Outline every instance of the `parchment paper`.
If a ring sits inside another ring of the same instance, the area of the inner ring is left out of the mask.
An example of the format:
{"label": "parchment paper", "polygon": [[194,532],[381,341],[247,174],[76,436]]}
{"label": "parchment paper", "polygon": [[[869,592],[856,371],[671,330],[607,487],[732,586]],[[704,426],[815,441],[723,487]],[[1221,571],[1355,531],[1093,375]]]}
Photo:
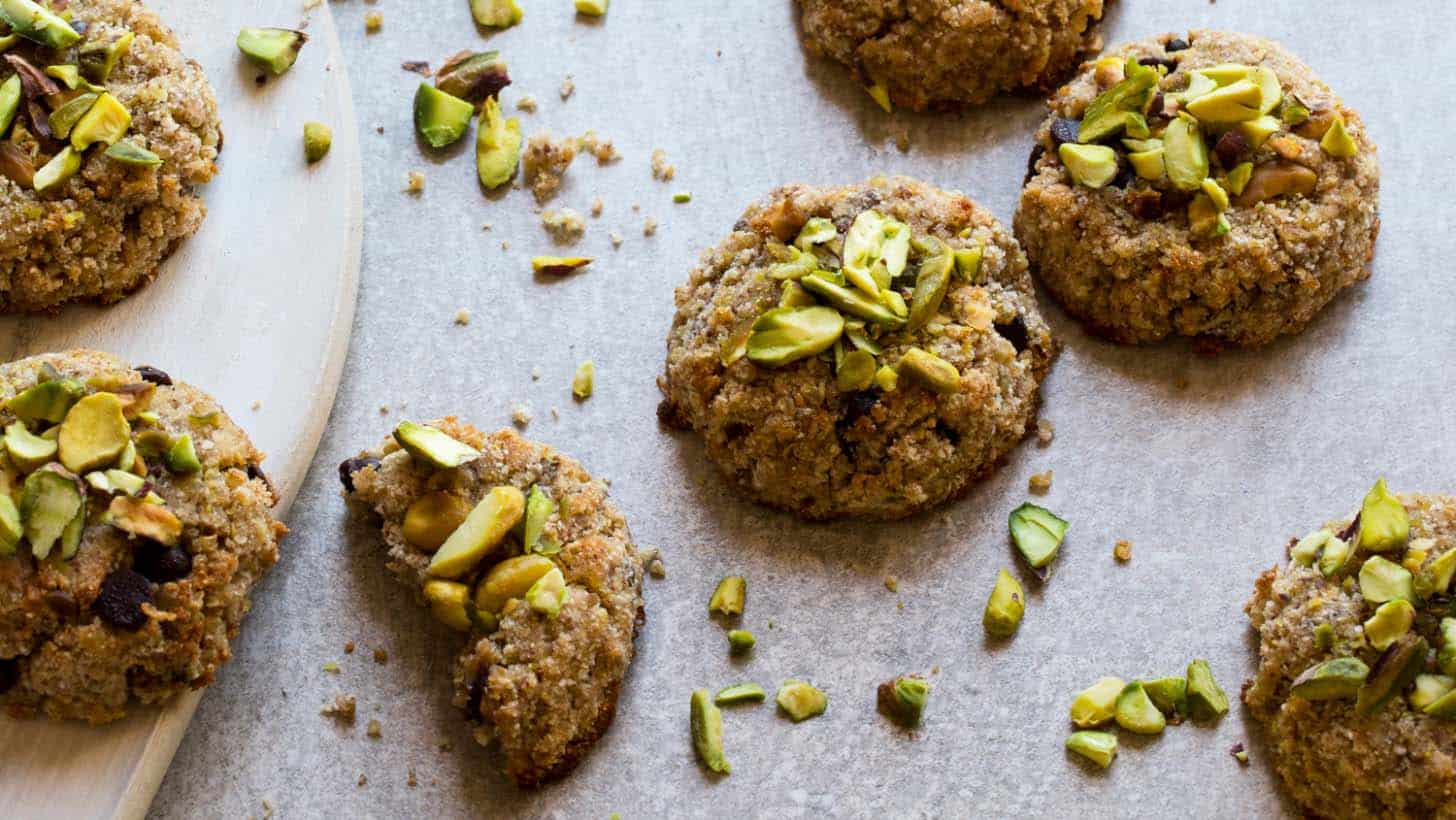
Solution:
{"label": "parchment paper", "polygon": [[[257,594],[234,659],[208,694],[153,807],[157,817],[262,815],[264,799],[278,816],[798,817],[803,816],[1270,816],[1293,811],[1280,797],[1255,725],[1238,706],[1216,727],[1181,725],[1150,741],[1123,735],[1120,758],[1103,774],[1064,753],[1069,696],[1101,676],[1177,675],[1192,657],[1205,657],[1232,698],[1250,671],[1255,648],[1242,609],[1257,574],[1277,561],[1288,538],[1353,507],[1378,475],[1402,491],[1455,491],[1451,345],[1456,336],[1452,217],[1456,7],[1448,2],[1122,0],[1109,15],[1108,43],[1201,26],[1245,30],[1282,40],[1363,114],[1381,150],[1383,227],[1372,279],[1338,299],[1309,331],[1262,350],[1203,359],[1182,344],[1130,350],[1089,338],[1046,298],[1042,305],[1065,348],[1043,390],[1057,439],[1045,450],[1029,442],[962,501],[904,523],[807,525],[729,495],[692,437],[662,430],[653,416],[674,288],[752,199],[782,182],[840,183],[900,171],[970,193],[1009,225],[1042,101],[1012,97],[963,115],[884,115],[838,65],[811,62],[798,45],[794,10],[788,0],[617,0],[601,23],[575,18],[568,0],[527,0],[524,24],[488,39],[472,28],[465,0],[407,3],[336,3],[364,138],[367,224],[363,279],[353,347],[333,419],[294,511],[283,560]],[[338,496],[337,462],[386,434],[399,419],[457,413],[488,429],[506,425],[517,403],[535,412],[527,433],[575,455],[611,485],[641,544],[662,547],[669,577],[646,583],[647,622],[613,728],[570,779],[531,793],[520,792],[500,774],[498,757],[475,746],[448,697],[452,659],[460,643],[386,574],[371,522],[349,514]],[[506,53],[515,82],[504,99],[535,95],[540,111],[521,115],[525,130],[612,137],[624,157],[606,168],[579,157],[553,207],[606,204],[576,248],[599,261],[564,281],[533,280],[528,258],[552,249],[526,190],[486,198],[476,186],[469,142],[436,157],[421,153],[409,123],[416,77],[398,65],[488,46]],[[1056,471],[1046,504],[1072,523],[1051,583],[1032,587],[1021,633],[1004,646],[985,644],[979,614],[999,566],[1015,567],[1004,519],[1027,495],[1029,474]],[[690,689],[753,679],[770,690],[788,676],[811,679],[831,696],[825,716],[794,726],[766,706],[727,709],[724,726],[732,776],[710,779],[694,760],[687,727]],[[731,572],[750,579],[745,625],[760,637],[751,659],[734,663],[704,606],[717,579]],[[874,712],[875,685],[898,673],[939,669],[922,729],[905,734]],[[345,730],[317,713],[326,700],[346,691],[359,697],[359,722]],[[596,395],[577,405],[568,394],[573,368],[588,357],[597,363]],[[651,179],[648,155],[661,146],[678,171],[670,185]],[[427,173],[423,196],[402,193],[410,169]],[[384,30],[366,37],[362,16],[383,11]],[[1116,539],[1134,542],[1130,564],[1112,560]],[[1251,749],[1247,768],[1228,754],[1237,741]],[[569,73],[577,90],[563,103],[556,89]],[[382,739],[365,737],[369,719],[381,721]],[[654,237],[642,236],[647,216],[662,223]]]}

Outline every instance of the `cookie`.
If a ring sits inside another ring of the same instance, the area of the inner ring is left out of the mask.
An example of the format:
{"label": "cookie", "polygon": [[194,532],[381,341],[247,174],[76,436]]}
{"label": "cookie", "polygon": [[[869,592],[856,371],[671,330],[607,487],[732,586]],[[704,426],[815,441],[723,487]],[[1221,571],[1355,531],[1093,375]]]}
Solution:
{"label": "cookie", "polygon": [[967,198],[902,176],[842,187],[786,186],[749,207],[726,239],[706,252],[686,284],[676,289],[676,313],[669,335],[659,417],[667,424],[701,433],[709,457],[745,496],[813,520],[850,516],[886,519],[907,516],[956,496],[995,465],[1034,425],[1041,383],[1057,350],[1038,309],[1023,253],[993,215]]}
{"label": "cookie", "polygon": [[251,588],[278,559],[278,542],[287,530],[271,514],[277,496],[259,466],[263,456],[210,396],[151,367],[133,367],[106,353],[81,350],[33,357],[0,366],[0,419],[7,454],[0,461],[0,704],[15,717],[36,714],[101,723],[123,718],[133,700],[153,704],[210,683],[230,656],[230,643],[249,609]]}
{"label": "cookie", "polygon": [[[196,188],[213,178],[222,139],[215,96],[198,64],[180,53],[175,35],[136,0],[70,0],[70,27],[61,21],[30,35],[56,47],[19,36],[0,64],[0,312],[43,311],[74,301],[113,303],[154,278],[160,263],[201,226],[206,211]],[[6,82],[19,107],[12,123],[6,114]],[[18,10],[31,0],[11,0]]]}
{"label": "cookie", "polygon": [[1122,343],[1151,343],[1172,336],[1194,337],[1207,348],[1257,346],[1305,328],[1339,292],[1368,277],[1378,231],[1379,167],[1374,146],[1357,112],[1344,105],[1305,65],[1274,42],[1242,34],[1194,30],[1185,40],[1168,35],[1123,47],[1092,64],[1048,101],[1051,113],[1038,132],[1014,227],[1036,274],[1055,298],[1091,331]]}
{"label": "cookie", "polygon": [[898,0],[799,0],[804,43],[811,53],[849,65],[866,86],[883,90],[894,104],[916,110],[982,103],[999,93],[1027,88],[1050,89],[1086,55],[1101,48],[1098,26],[1104,10],[1105,0],[1028,0],[1012,3],[995,0],[921,0],[912,4]]}
{"label": "cookie", "polygon": [[342,463],[340,473],[348,500],[370,508],[381,520],[389,568],[425,602],[440,621],[462,633],[463,649],[454,674],[456,704],[464,709],[482,746],[497,741],[505,753],[507,774],[527,788],[569,773],[610,726],[643,616],[642,567],[626,522],[607,496],[605,484],[592,478],[578,462],[506,429],[490,435],[449,417],[426,425],[403,424],[380,446]]}
{"label": "cookie", "polygon": [[1456,570],[1456,497],[1443,495],[1391,495],[1382,481],[1372,490],[1356,516],[1339,519],[1289,544],[1290,561],[1261,574],[1245,610],[1259,638],[1257,675],[1244,686],[1243,699],[1251,714],[1265,725],[1270,756],[1289,793],[1313,815],[1332,817],[1449,817],[1456,798],[1456,619],[1452,618],[1451,580]]}

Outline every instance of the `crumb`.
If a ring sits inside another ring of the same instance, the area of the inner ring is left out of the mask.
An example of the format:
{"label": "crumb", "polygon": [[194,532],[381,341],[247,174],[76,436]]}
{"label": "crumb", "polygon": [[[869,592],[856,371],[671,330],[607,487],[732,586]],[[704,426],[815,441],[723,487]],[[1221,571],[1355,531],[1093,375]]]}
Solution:
{"label": "crumb", "polygon": [[419,194],[423,192],[425,188],[425,177],[423,173],[418,171],[410,171],[407,178],[405,191],[412,194]]}
{"label": "crumb", "polygon": [[896,145],[899,151],[905,153],[909,151],[910,147],[910,139],[907,131],[901,131],[896,138]]}
{"label": "crumb", "polygon": [[601,197],[595,197],[590,204],[590,213],[593,218],[600,217],[604,209],[604,204]]}
{"label": "crumb", "polygon": [[575,86],[572,75],[567,74],[562,82],[559,91],[561,99],[564,101],[568,99],[574,94]]}
{"label": "crumb", "polygon": [[351,725],[355,722],[357,705],[356,696],[347,694],[342,694],[320,709],[320,714],[335,719],[344,724]]}
{"label": "crumb", "polygon": [[357,783],[358,787],[364,787],[367,783],[367,778],[365,774],[361,773],[358,778]]}
{"label": "crumb", "polygon": [[[165,623],[173,621],[179,617],[177,613],[159,609],[150,603],[142,603],[139,609],[150,618]],[[209,444],[212,442],[208,441],[203,444]],[[204,450],[209,448],[203,447]]]}
{"label": "crumb", "polygon": [[631,210],[635,213],[640,212],[640,203],[633,203],[631,206]]}
{"label": "crumb", "polygon": [[368,737],[376,739],[380,738],[382,734],[381,725],[380,721],[376,719],[371,719],[367,726],[366,733]]}
{"label": "crumb", "polygon": [[456,325],[464,326],[469,325],[471,319],[471,315],[468,309],[464,308],[460,308],[457,312],[453,320]]}
{"label": "crumb", "polygon": [[352,654],[355,649],[355,645],[353,641],[349,641],[344,644],[343,649],[346,654]]}
{"label": "crumb", "polygon": [[897,611],[904,611],[905,607],[905,603],[903,601],[897,601]]}
{"label": "crumb", "polygon": [[898,581],[893,575],[887,575],[884,580],[884,584],[887,590],[893,593],[898,593]]}
{"label": "crumb", "polygon": [[323,664],[322,667],[323,671],[334,674],[339,674],[340,668],[337,663],[331,661]]}
{"label": "crumb", "polygon": [[555,406],[552,406],[549,411],[554,421],[559,421],[560,416],[559,411]]}
{"label": "crumb", "polygon": [[531,95],[524,95],[516,102],[515,107],[519,110],[531,113],[536,112],[538,107],[535,98]]}
{"label": "crumb", "polygon": [[541,214],[541,224],[557,243],[572,243],[581,237],[585,229],[585,222],[580,213],[570,208],[564,208],[559,211],[548,209]]}
{"label": "crumb", "polygon": [[652,577],[660,580],[666,577],[666,571],[664,562],[658,557],[653,559],[648,563],[647,570]]}
{"label": "crumb", "polygon": [[433,73],[428,62],[424,61],[406,61],[401,64],[402,69],[406,71],[416,73],[429,78]]}
{"label": "crumb", "polygon": [[531,422],[533,417],[531,411],[527,406],[518,404],[512,410],[511,414],[512,422],[517,426],[521,428],[527,427]]}
{"label": "crumb", "polygon": [[1044,472],[1031,475],[1028,481],[1028,491],[1035,494],[1044,494],[1048,492],[1052,485],[1053,475],[1053,471],[1050,469]]}
{"label": "crumb", "polygon": [[418,786],[418,782],[415,770],[412,766],[407,771],[407,787],[414,788]]}
{"label": "crumb", "polygon": [[[268,800],[265,799],[261,801],[263,812],[263,820],[270,820],[274,815],[274,811],[272,806]],[[320,3],[322,0],[318,0]]]}
{"label": "crumb", "polygon": [[1052,443],[1055,433],[1055,426],[1051,421],[1044,419],[1038,419],[1036,427],[1038,444],[1044,447]]}
{"label": "crumb", "polygon": [[453,748],[453,743],[448,740],[438,743],[438,751],[443,752],[450,752]]}
{"label": "crumb", "polygon": [[673,195],[672,199],[674,203],[681,204],[685,204],[691,202],[692,198],[691,192],[678,192]]}
{"label": "crumb", "polygon": [[609,233],[609,238],[614,248],[614,249],[619,248],[625,239],[617,232],[614,231]]}
{"label": "crumb", "polygon": [[537,367],[533,367],[530,372],[530,376],[533,381],[538,381],[541,377],[541,370]]}
{"label": "crumb", "polygon": [[263,404],[261,400],[254,400],[251,405],[251,409],[254,411],[258,411],[262,408]]}
{"label": "crumb", "polygon": [[658,221],[649,216],[644,222],[643,231],[644,236],[653,236],[656,232],[658,225]]}
{"label": "crumb", "polygon": [[502,240],[501,245],[501,250],[509,250],[510,245],[509,240]]}
{"label": "crumb", "polygon": [[595,157],[599,165],[605,165],[616,160],[620,159],[620,155],[615,148],[611,140],[600,137],[592,130],[588,130],[581,138],[580,143],[583,150]]}
{"label": "crumb", "polygon": [[554,196],[561,184],[562,177],[574,159],[578,148],[577,140],[570,138],[555,140],[546,132],[540,132],[530,137],[522,156],[523,177],[530,186],[538,202],[544,203]]}
{"label": "crumb", "polygon": [[375,127],[376,133],[381,135],[385,133],[385,127],[382,125],[376,125]]}
{"label": "crumb", "polygon": [[388,655],[385,649],[376,649],[373,653],[373,659],[378,664],[386,664],[388,660]]}
{"label": "crumb", "polygon": [[651,167],[653,178],[664,182],[672,180],[675,175],[675,166],[667,162],[666,157],[666,152],[659,148],[653,151],[651,155]]}
{"label": "crumb", "polygon": [[382,28],[383,20],[383,13],[376,11],[372,11],[365,14],[364,21],[366,32],[372,34],[377,32]]}
{"label": "crumb", "polygon": [[482,231],[490,231],[492,228],[492,223],[483,223],[482,227]]}
{"label": "crumb", "polygon": [[1114,548],[1113,554],[1116,560],[1120,562],[1126,562],[1130,560],[1132,556],[1132,542],[1128,540],[1123,539],[1117,541]]}
{"label": "crumb", "polygon": [[390,412],[390,408],[386,405],[381,405],[379,408],[379,413],[382,415],[386,415]]}

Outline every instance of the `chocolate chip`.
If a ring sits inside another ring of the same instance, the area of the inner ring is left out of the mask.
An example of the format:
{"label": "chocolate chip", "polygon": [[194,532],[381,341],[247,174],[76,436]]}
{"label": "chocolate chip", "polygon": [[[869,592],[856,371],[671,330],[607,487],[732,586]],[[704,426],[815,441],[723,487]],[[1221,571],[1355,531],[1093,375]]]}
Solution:
{"label": "chocolate chip", "polygon": [[379,459],[371,457],[355,457],[343,461],[339,467],[339,476],[342,484],[347,492],[353,492],[355,488],[352,475],[365,468],[370,467],[378,467],[381,463]]}
{"label": "chocolate chip", "polygon": [[1023,186],[1030,182],[1036,171],[1037,164],[1045,153],[1045,147],[1041,144],[1037,142],[1034,146],[1029,156],[1026,173],[1023,182]]}
{"label": "chocolate chip", "polygon": [[1010,323],[1003,324],[999,323],[994,325],[995,331],[1010,342],[1018,353],[1026,349],[1029,341],[1028,330],[1021,316],[1017,314]]}
{"label": "chocolate chip", "polygon": [[1081,124],[1080,120],[1065,118],[1057,118],[1053,122],[1050,130],[1054,145],[1058,147],[1064,143],[1076,143]]}
{"label": "chocolate chip", "polygon": [[850,393],[845,400],[841,424],[847,427],[854,425],[860,418],[868,414],[879,401],[881,395],[875,390],[865,390]]}
{"label": "chocolate chip", "polygon": [[0,659],[0,695],[17,685],[20,678],[20,667],[18,658]]}
{"label": "chocolate chip", "polygon": [[250,461],[247,465],[246,472],[249,478],[263,481],[274,500],[275,505],[279,497],[276,487],[269,476],[262,469],[258,463]]}
{"label": "chocolate chip", "polygon": [[192,556],[185,549],[178,547],[167,547],[160,544],[146,542],[134,553],[133,568],[142,575],[151,581],[159,584],[183,579],[191,573],[193,564]]}
{"label": "chocolate chip", "polygon": [[147,365],[140,365],[134,368],[142,379],[147,382],[158,385],[169,386],[173,384],[172,380],[168,374],[154,367]]}
{"label": "chocolate chip", "polygon": [[952,428],[943,421],[938,419],[935,425],[935,431],[940,437],[944,438],[950,443],[952,447],[957,447],[961,439],[959,432]]}
{"label": "chocolate chip", "polygon": [[1225,169],[1232,169],[1249,149],[1249,143],[1240,130],[1232,129],[1223,134],[1215,146],[1215,152],[1220,162]]}
{"label": "chocolate chip", "polygon": [[144,603],[150,603],[153,599],[151,583],[142,575],[132,569],[122,568],[114,571],[104,579],[97,597],[92,606],[93,610],[99,618],[114,627],[129,631],[137,631],[147,624],[148,618],[141,608]]}
{"label": "chocolate chip", "polygon": [[1165,51],[1171,53],[1188,49],[1190,45],[1188,42],[1180,38],[1175,38],[1168,41],[1165,45]]}
{"label": "chocolate chip", "polygon": [[1176,70],[1178,64],[1171,59],[1154,57],[1145,57],[1138,60],[1139,65],[1148,66],[1165,66],[1170,72]]}
{"label": "chocolate chip", "polygon": [[485,693],[487,674],[484,670],[473,676],[469,689],[466,710],[468,720],[477,723],[481,721],[480,708]]}
{"label": "chocolate chip", "polygon": [[730,422],[724,429],[724,437],[730,442],[740,439],[747,435],[751,429],[748,425],[740,422]]}
{"label": "chocolate chip", "polygon": [[1156,220],[1161,218],[1165,213],[1163,196],[1159,191],[1151,189],[1130,189],[1125,196],[1125,203],[1131,213],[1140,219],[1147,220]]}

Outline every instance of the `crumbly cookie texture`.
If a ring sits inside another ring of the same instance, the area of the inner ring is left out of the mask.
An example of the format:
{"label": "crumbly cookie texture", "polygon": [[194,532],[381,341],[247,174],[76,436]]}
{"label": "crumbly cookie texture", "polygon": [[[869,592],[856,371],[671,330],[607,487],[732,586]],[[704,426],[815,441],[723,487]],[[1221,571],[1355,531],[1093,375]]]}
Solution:
{"label": "crumbly cookie texture", "polygon": [[[1375,608],[1363,598],[1359,583],[1324,576],[1318,567],[1294,560],[1263,572],[1245,609],[1260,642],[1256,676],[1245,684],[1242,697],[1254,717],[1264,723],[1274,764],[1289,793],[1313,815],[1354,818],[1456,817],[1456,722],[1423,713],[1408,701],[1413,694],[1398,693],[1381,709],[1368,717],[1356,714],[1354,699],[1310,700],[1291,694],[1291,684],[1311,667],[1337,657],[1357,657],[1368,666],[1373,679],[1381,652],[1371,647],[1363,624]],[[1409,550],[1426,570],[1456,546],[1456,496],[1400,494],[1399,499],[1409,518]],[[1440,615],[1450,616],[1448,596],[1442,594],[1417,603],[1418,614],[1408,634],[1422,636],[1433,650],[1444,645],[1436,630]],[[1354,541],[1358,521],[1349,517],[1328,523],[1325,529]],[[1418,658],[1422,673],[1434,671],[1430,657]],[[1401,562],[1401,553],[1381,553],[1394,562]],[[1367,558],[1361,550],[1355,565]]]}
{"label": "crumbly cookie texture", "polygon": [[[749,207],[726,240],[706,251],[686,284],[676,289],[676,313],[668,340],[659,417],[668,424],[701,433],[709,456],[740,491],[756,500],[813,519],[853,516],[890,519],[911,515],[957,495],[982,476],[1035,425],[1040,385],[1057,349],[1038,309],[1023,255],[1016,242],[988,211],[966,198],[902,176],[842,187],[786,186]],[[812,217],[829,220],[842,238],[859,216],[871,210],[904,224],[919,240],[934,240],[954,251],[980,251],[979,272],[971,279],[955,274],[935,315],[923,327],[881,335],[876,364],[902,370],[898,385],[875,384],[859,389],[840,390],[834,357],[828,352],[779,367],[761,367],[746,356],[725,365],[724,351],[762,315],[780,303],[783,283],[766,272]],[[955,371],[944,393],[913,383],[903,370],[910,349],[921,348]]]}
{"label": "crumbly cookie texture", "polygon": [[[159,167],[128,166],[105,155],[104,145],[87,150],[79,172],[56,188],[40,194],[0,173],[0,312],[44,311],[72,301],[114,302],[153,279],[161,262],[202,224],[206,210],[195,188],[213,178],[222,137],[215,97],[199,65],[179,52],[177,40],[152,12],[134,0],[72,0],[68,7],[74,20],[86,23],[84,42],[109,42],[129,31],[136,36],[105,82],[105,87],[132,115],[127,141],[160,157]],[[55,154],[55,143],[38,139],[24,113],[5,142],[39,169]],[[44,49],[22,40],[6,54],[21,56],[41,67],[70,60],[64,53]],[[9,64],[0,63],[0,81],[15,73]]]}
{"label": "crumbly cookie texture", "polygon": [[[230,656],[230,643],[250,607],[249,590],[278,559],[278,542],[287,529],[272,516],[277,497],[259,465],[264,456],[208,394],[152,369],[138,370],[107,353],[82,350],[26,358],[0,367],[0,428],[20,423],[6,402],[47,378],[75,379],[92,393],[109,390],[138,400],[155,418],[131,417],[133,440],[172,441],[189,435],[198,468],[175,473],[160,456],[149,455],[131,468],[157,502],[181,524],[176,546],[170,550],[107,521],[125,494],[108,493],[70,473],[85,489],[81,537],[72,557],[65,558],[58,544],[43,561],[35,558],[27,535],[9,555],[0,550],[0,702],[11,715],[44,715],[102,723],[123,718],[132,699],[152,704],[209,684]],[[26,474],[9,455],[0,460],[0,482],[25,516]],[[43,423],[30,423],[30,434],[41,435]],[[61,466],[53,462],[38,469],[53,470]],[[156,506],[138,497],[137,505]]]}
{"label": "crumbly cookie texture", "polygon": [[[1293,193],[1253,202],[1235,192],[1215,234],[1194,230],[1191,205],[1202,194],[1177,189],[1165,178],[1149,182],[1120,159],[1116,177],[1099,189],[1076,183],[1058,153],[1069,134],[1058,132],[1058,121],[1083,119],[1094,99],[1122,74],[1118,59],[1090,63],[1048,102],[1052,114],[1038,132],[1014,227],[1036,274],[1058,301],[1093,332],[1123,343],[1152,343],[1170,336],[1193,337],[1212,351],[1226,345],[1253,347],[1304,329],[1339,292],[1368,277],[1378,231],[1379,170],[1376,150],[1358,113],[1344,105],[1303,63],[1272,41],[1241,34],[1194,30],[1184,40],[1169,35],[1119,48],[1111,55],[1167,68],[1150,101],[1146,122],[1155,141],[1178,116],[1178,93],[1188,89],[1194,70],[1234,63],[1273,70],[1286,100],[1300,102],[1311,116],[1295,126],[1279,122],[1279,109],[1271,112],[1281,129],[1271,138],[1233,139],[1208,153],[1209,177],[1222,190],[1245,190],[1232,181],[1237,165],[1286,169],[1307,183],[1308,193]],[[1321,147],[1321,140],[1336,115],[1356,147],[1353,156],[1333,156]]]}
{"label": "crumbly cookie texture", "polygon": [[[456,702],[477,726],[476,737],[484,745],[497,740],[505,753],[507,774],[526,788],[567,774],[605,732],[613,719],[620,688],[632,657],[634,638],[644,619],[641,591],[642,567],[625,520],[610,501],[604,484],[592,478],[578,462],[507,429],[488,435],[451,417],[428,424],[481,454],[453,469],[435,469],[418,461],[391,439],[341,466],[348,499],[368,506],[380,517],[391,571],[418,592],[431,580],[431,555],[407,541],[404,521],[409,508],[427,494],[444,490],[474,505],[497,486],[544,490],[557,506],[545,521],[541,540],[560,549],[545,553],[564,576],[566,591],[554,616],[543,613],[520,599],[510,600],[492,623],[475,622],[455,670]],[[521,541],[514,534],[465,575],[454,579],[473,589],[501,560],[522,554]]]}
{"label": "crumbly cookie texture", "polygon": [[855,69],[864,85],[883,84],[894,104],[920,111],[929,108],[982,103],[998,93],[1026,88],[1050,88],[1086,54],[1100,50],[1102,41],[1097,29],[1104,10],[1105,0],[920,0],[799,0],[806,47],[817,56],[832,58]]}

